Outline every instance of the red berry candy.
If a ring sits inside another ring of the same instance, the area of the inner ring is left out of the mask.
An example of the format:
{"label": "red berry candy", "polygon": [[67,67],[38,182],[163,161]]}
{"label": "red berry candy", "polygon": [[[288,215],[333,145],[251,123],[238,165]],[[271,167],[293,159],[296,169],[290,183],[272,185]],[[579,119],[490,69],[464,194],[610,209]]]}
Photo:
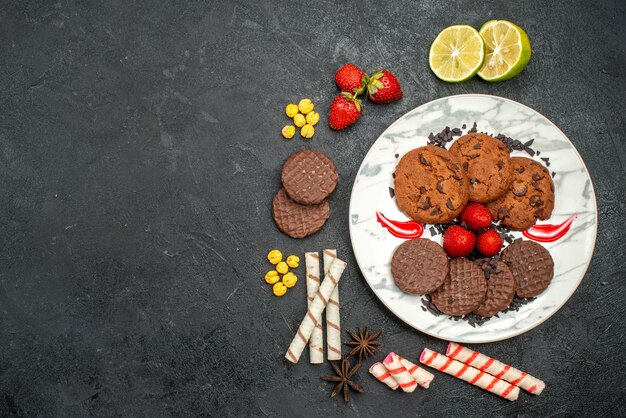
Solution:
{"label": "red berry candy", "polygon": [[365,73],[359,68],[352,64],[348,63],[344,65],[336,72],[335,79],[337,86],[343,91],[353,93],[357,90],[361,89],[364,82],[364,77]]}
{"label": "red berry candy", "polygon": [[477,239],[477,248],[480,253],[485,256],[490,257],[497,255],[500,251],[503,245],[503,241],[500,235],[494,230],[491,229],[479,235]]}
{"label": "red berry candy", "polygon": [[470,231],[458,225],[453,225],[446,230],[443,236],[443,248],[448,255],[453,258],[463,257],[469,255],[475,247],[476,239],[475,235]]}
{"label": "red berry candy", "polygon": [[491,226],[493,220],[490,212],[487,207],[481,204],[477,203],[470,203],[465,207],[460,216],[460,220],[464,223],[471,229],[475,231]]}

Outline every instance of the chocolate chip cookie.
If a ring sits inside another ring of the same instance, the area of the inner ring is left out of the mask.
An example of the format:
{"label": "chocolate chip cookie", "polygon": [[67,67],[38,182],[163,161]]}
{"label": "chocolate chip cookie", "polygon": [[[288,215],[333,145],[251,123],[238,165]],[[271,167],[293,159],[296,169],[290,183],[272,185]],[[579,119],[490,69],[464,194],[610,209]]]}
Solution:
{"label": "chocolate chip cookie", "polygon": [[292,200],[287,194],[284,188],[281,188],[275,196],[272,203],[272,212],[273,218],[278,228],[285,234],[294,238],[303,238],[318,232],[324,225],[329,217],[330,211],[328,200],[316,205],[302,205]]}
{"label": "chocolate chip cookie", "polygon": [[330,158],[320,151],[306,150],[294,154],[284,163],[281,174],[281,179],[286,192],[292,200],[298,203],[306,205],[314,205],[319,204],[328,198],[334,191],[338,182],[338,176],[336,166]]}
{"label": "chocolate chip cookie", "polygon": [[487,204],[487,206],[495,220],[501,220],[501,224],[513,230],[524,230],[535,224],[538,219],[544,220],[550,218],[554,205],[554,185],[549,172],[543,165],[529,158],[521,157],[512,157],[513,180],[509,189],[506,193],[496,200]]}
{"label": "chocolate chip cookie", "polygon": [[535,297],[544,291],[549,285],[553,277],[554,271],[554,262],[548,250],[541,245],[533,241],[517,241],[507,247],[503,252],[502,259],[509,267],[516,282],[516,295],[523,298]]}
{"label": "chocolate chip cookie", "polygon": [[467,203],[469,196],[469,182],[466,175],[459,162],[445,149],[431,145],[427,145],[410,151],[403,156],[396,167],[394,186],[397,205],[407,215],[418,222],[434,224],[449,222],[458,216]]}
{"label": "chocolate chip cookie", "polygon": [[[482,266],[485,275],[487,279],[487,288],[485,300],[473,312],[484,317],[490,317],[505,309],[510,305],[512,300],[516,293],[516,282],[512,273],[508,266],[503,261],[499,261],[492,267],[488,262]],[[490,273],[486,274],[487,270]]]}
{"label": "chocolate chip cookie", "polygon": [[439,310],[444,313],[449,315],[458,316],[467,314],[478,308],[485,298],[487,285],[482,269],[466,258],[459,258],[450,260],[450,271],[443,284],[436,292],[431,295],[432,301]]}
{"label": "chocolate chip cookie", "polygon": [[392,257],[391,264],[391,270],[393,278],[397,286],[404,292],[414,294],[428,294],[433,292],[439,288],[443,283],[449,271],[448,259],[442,247],[438,244],[428,239],[420,238],[406,241],[397,247]]}
{"label": "chocolate chip cookie", "polygon": [[450,152],[461,162],[470,182],[469,191],[469,201],[474,202],[485,203],[496,199],[501,196],[508,190],[513,179],[511,160],[508,148],[500,141],[488,135],[480,133],[471,133],[461,137],[451,145]]}

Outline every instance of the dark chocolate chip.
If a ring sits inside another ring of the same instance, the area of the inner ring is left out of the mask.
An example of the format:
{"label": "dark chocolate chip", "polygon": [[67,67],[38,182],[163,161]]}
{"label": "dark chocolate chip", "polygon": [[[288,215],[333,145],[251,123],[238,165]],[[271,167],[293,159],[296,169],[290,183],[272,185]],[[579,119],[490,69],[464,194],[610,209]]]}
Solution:
{"label": "dark chocolate chip", "polygon": [[517,168],[517,172],[521,174],[522,173],[526,170],[525,169],[523,166],[521,166]]}
{"label": "dark chocolate chip", "polygon": [[527,188],[526,184],[519,182],[514,182],[512,186],[512,191],[514,195],[519,197],[524,196],[527,192]]}
{"label": "dark chocolate chip", "polygon": [[480,143],[476,143],[472,148],[477,150],[482,148],[481,144]]}
{"label": "dark chocolate chip", "polygon": [[426,197],[422,204],[421,208],[425,210],[430,208],[432,205],[429,197]]}
{"label": "dark chocolate chip", "polygon": [[469,167],[468,162],[463,162],[462,165],[464,170],[467,171]]}
{"label": "dark chocolate chip", "polygon": [[453,203],[450,198],[448,198],[446,204],[446,205],[450,210],[454,211],[456,209],[453,204]]}
{"label": "dark chocolate chip", "polygon": [[431,211],[430,215],[437,215],[442,213],[442,212],[438,207],[436,208],[432,211]]}
{"label": "dark chocolate chip", "polygon": [[437,189],[440,193],[444,193],[444,189],[443,182],[442,183],[441,181],[437,183]]}
{"label": "dark chocolate chip", "polygon": [[420,186],[420,195],[426,193],[427,189],[423,186]]}
{"label": "dark chocolate chip", "polygon": [[420,160],[421,164],[428,166],[431,166],[431,163],[426,160],[426,158],[422,155],[420,155]]}
{"label": "dark chocolate chip", "polygon": [[499,160],[497,164],[498,167],[501,171],[504,167],[504,162],[501,160]]}
{"label": "dark chocolate chip", "polygon": [[538,173],[533,173],[532,178],[534,181],[538,181],[543,177]]}

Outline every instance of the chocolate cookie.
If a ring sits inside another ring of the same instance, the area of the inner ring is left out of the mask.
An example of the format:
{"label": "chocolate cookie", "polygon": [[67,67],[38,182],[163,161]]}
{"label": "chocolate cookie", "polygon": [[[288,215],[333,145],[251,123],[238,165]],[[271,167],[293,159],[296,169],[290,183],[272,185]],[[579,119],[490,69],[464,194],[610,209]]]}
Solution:
{"label": "chocolate cookie", "polygon": [[443,249],[440,245],[428,239],[419,238],[406,241],[398,246],[393,255],[391,262],[391,270],[393,278],[397,286],[404,292],[414,294],[428,294],[433,292],[441,286],[449,272],[448,258]]}
{"label": "chocolate cookie", "polygon": [[521,157],[511,158],[514,177],[509,190],[502,196],[496,200],[486,204],[495,220],[501,220],[502,225],[514,230],[524,230],[535,224],[537,219],[544,220],[550,218],[554,205],[554,185],[549,172],[543,165],[529,158]]}
{"label": "chocolate cookie", "polygon": [[294,154],[286,160],[283,166],[281,176],[283,186],[291,199],[298,203],[306,205],[312,205],[319,204],[329,197],[334,191],[338,182],[338,176],[336,167],[332,160],[323,153],[318,151],[306,150]]}
{"label": "chocolate cookie", "polygon": [[287,194],[284,188],[281,188],[275,196],[272,203],[272,212],[273,218],[278,228],[284,233],[294,238],[303,238],[318,232],[324,225],[329,217],[330,210],[328,201],[325,201],[318,205],[302,205],[292,200]]}
{"label": "chocolate cookie", "polygon": [[482,269],[466,258],[458,258],[450,260],[450,271],[443,284],[436,292],[431,295],[432,301],[439,310],[445,314],[457,316],[468,314],[478,308],[485,298],[487,285]]}
{"label": "chocolate cookie", "polygon": [[466,175],[459,162],[445,149],[431,145],[427,145],[410,151],[402,157],[396,167],[394,186],[397,205],[407,215],[418,222],[435,224],[449,222],[458,216],[467,203],[469,196],[469,183]]}
{"label": "chocolate cookie", "polygon": [[473,312],[484,317],[490,317],[507,308],[510,304],[516,292],[516,283],[513,274],[507,265],[503,261],[498,261],[493,269],[488,263],[483,268],[487,268],[489,272],[487,280],[487,288],[485,300]]}
{"label": "chocolate cookie", "polygon": [[517,296],[524,298],[535,297],[544,291],[549,285],[552,279],[554,271],[554,262],[548,250],[541,245],[533,241],[517,241],[507,247],[503,252],[502,259],[509,267],[515,279],[517,287],[516,292]]}
{"label": "chocolate cookie", "polygon": [[511,160],[508,148],[500,141],[488,135],[480,133],[471,133],[461,137],[451,145],[450,152],[461,162],[470,182],[469,195],[469,201],[474,202],[485,203],[496,199],[504,194],[509,188],[513,179]]}

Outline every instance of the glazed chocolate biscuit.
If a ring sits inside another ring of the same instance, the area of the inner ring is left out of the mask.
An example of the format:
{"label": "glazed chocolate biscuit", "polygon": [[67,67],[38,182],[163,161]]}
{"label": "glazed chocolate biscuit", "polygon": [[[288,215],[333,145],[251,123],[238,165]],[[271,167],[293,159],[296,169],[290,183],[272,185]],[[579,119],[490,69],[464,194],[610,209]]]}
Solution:
{"label": "glazed chocolate biscuit", "polygon": [[549,285],[552,279],[554,272],[554,262],[548,250],[541,245],[533,241],[517,241],[507,247],[503,252],[502,259],[509,267],[515,279],[517,288],[516,291],[517,296],[524,298],[535,297],[544,291]]}
{"label": "glazed chocolate biscuit", "polygon": [[535,224],[537,219],[544,220],[550,218],[554,205],[554,185],[549,172],[543,165],[529,158],[521,157],[511,157],[514,178],[508,191],[498,199],[486,204],[495,221],[500,220],[502,225],[514,230],[524,230]]}
{"label": "glazed chocolate biscuit", "polygon": [[306,150],[294,154],[284,163],[281,174],[282,182],[286,192],[293,201],[305,205],[312,205],[319,204],[328,198],[334,191],[338,182],[338,176],[336,167],[332,160],[323,153],[318,151]]}
{"label": "glazed chocolate biscuit", "polygon": [[516,292],[516,283],[513,274],[507,265],[503,261],[498,261],[493,269],[488,263],[481,267],[489,269],[489,276],[487,279],[487,289],[485,299],[478,308],[474,309],[474,313],[484,317],[490,317],[507,308],[510,304]]}
{"label": "glazed chocolate biscuit", "polygon": [[478,308],[485,298],[487,285],[482,269],[466,258],[459,258],[450,260],[450,271],[443,284],[436,292],[432,294],[432,301],[439,310],[444,313],[449,315],[458,316],[467,314]]}
{"label": "glazed chocolate biscuit", "polygon": [[419,238],[406,241],[398,246],[393,255],[391,262],[391,270],[393,278],[397,286],[404,292],[414,294],[428,294],[433,292],[441,286],[447,276],[449,269],[447,256],[440,245],[428,239]]}
{"label": "glazed chocolate biscuit", "polygon": [[286,193],[284,188],[281,188],[275,196],[272,203],[272,212],[273,218],[278,228],[284,233],[294,238],[303,238],[318,232],[324,225],[329,217],[329,202],[325,201],[318,205],[302,205],[292,200]]}
{"label": "glazed chocolate biscuit", "polygon": [[410,217],[418,222],[436,224],[449,222],[458,216],[465,206],[469,198],[469,183],[461,164],[445,149],[431,145],[427,145],[410,151],[403,156],[396,167],[394,187],[396,202],[399,208]]}
{"label": "glazed chocolate biscuit", "polygon": [[474,202],[485,203],[496,199],[504,194],[509,188],[513,179],[512,167],[508,148],[500,141],[488,135],[480,133],[470,133],[459,138],[450,148],[450,153],[460,160],[470,182],[469,195],[469,201]]}

